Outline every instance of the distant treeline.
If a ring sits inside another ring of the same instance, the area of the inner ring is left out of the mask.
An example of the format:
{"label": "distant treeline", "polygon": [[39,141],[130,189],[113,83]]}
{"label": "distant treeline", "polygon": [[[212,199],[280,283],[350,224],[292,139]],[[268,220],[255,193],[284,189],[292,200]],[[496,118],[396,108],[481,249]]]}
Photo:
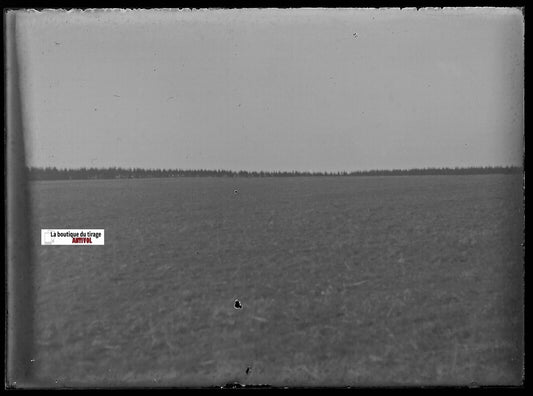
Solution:
{"label": "distant treeline", "polygon": [[440,168],[398,169],[388,170],[378,170],[327,172],[283,171],[246,171],[212,170],[200,169],[196,170],[125,168],[116,167],[108,168],[79,168],[73,169],[50,167],[43,168],[37,167],[28,167],[29,180],[64,180],[87,179],[114,179],[147,178],[194,177],[298,177],[321,176],[387,176],[420,175],[465,175],[488,174],[510,174],[523,172],[521,167],[492,167]]}

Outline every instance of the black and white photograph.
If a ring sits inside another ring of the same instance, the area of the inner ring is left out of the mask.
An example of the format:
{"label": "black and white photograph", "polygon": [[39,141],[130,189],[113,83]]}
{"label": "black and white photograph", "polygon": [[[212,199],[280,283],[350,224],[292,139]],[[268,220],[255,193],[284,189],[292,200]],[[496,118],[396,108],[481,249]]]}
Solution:
{"label": "black and white photograph", "polygon": [[4,9],[5,96],[5,158],[6,388],[284,388],[447,387],[524,386],[524,158],[524,8],[476,7],[466,8],[36,9]]}

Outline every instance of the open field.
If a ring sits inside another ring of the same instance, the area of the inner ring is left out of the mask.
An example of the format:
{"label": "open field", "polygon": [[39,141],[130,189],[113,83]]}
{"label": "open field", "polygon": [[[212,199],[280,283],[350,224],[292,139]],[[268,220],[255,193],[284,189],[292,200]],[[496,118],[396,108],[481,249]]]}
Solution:
{"label": "open field", "polygon": [[[523,232],[522,179],[520,175],[485,175],[477,176],[453,176],[266,178],[199,178],[31,182],[36,289],[36,373],[45,385],[221,385],[235,381],[248,384],[296,385],[491,384],[519,384],[522,378],[523,274]],[[105,246],[40,246],[40,228],[85,228],[105,228]],[[234,299],[240,300],[244,309],[234,310]]]}

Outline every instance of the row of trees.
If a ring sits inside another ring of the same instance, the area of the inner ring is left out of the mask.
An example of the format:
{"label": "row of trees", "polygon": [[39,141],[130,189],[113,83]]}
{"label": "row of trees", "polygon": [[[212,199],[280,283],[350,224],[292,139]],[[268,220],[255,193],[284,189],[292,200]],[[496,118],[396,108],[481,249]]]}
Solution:
{"label": "row of trees", "polygon": [[522,173],[522,167],[503,167],[427,168],[383,170],[373,170],[346,172],[317,172],[295,171],[238,171],[197,169],[199,170],[164,169],[122,168],[118,167],[106,168],[78,168],[74,169],[50,167],[28,167],[28,175],[30,180],[109,179],[138,178],[198,177],[290,177],[313,176],[381,176],[416,175],[462,175],[485,174],[499,174]]}

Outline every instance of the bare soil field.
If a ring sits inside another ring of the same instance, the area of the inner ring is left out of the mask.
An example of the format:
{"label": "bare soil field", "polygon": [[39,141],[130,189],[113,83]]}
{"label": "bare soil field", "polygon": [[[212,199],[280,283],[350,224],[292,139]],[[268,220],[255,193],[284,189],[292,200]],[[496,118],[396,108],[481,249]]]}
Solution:
{"label": "bare soil field", "polygon": [[[321,386],[476,384],[521,384],[523,368],[523,224],[522,177],[518,175],[485,175],[475,176],[327,177],[272,178],[200,178],[56,181],[31,183],[33,251],[35,278],[35,370],[41,384],[53,386],[220,386],[228,383]],[[105,246],[40,246],[40,228],[84,228],[105,229]],[[238,299],[243,308],[235,309],[234,300]]]}

